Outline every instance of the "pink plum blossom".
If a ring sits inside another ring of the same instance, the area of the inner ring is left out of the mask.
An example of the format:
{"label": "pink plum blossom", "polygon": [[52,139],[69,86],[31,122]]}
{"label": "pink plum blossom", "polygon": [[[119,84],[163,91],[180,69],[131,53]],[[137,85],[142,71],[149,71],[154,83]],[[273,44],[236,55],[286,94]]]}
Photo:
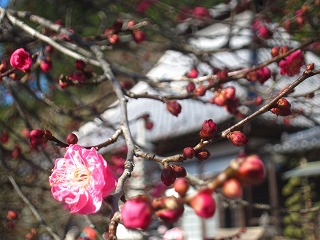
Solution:
{"label": "pink plum blossom", "polygon": [[117,182],[117,178],[111,170],[104,158],[97,152],[95,148],[87,149],[75,144],[67,147],[67,151],[63,158],[56,159],[54,168],[49,180],[53,197],[57,200],[65,203],[66,208],[70,210],[71,213],[88,214],[94,213],[98,211],[102,204],[103,198],[107,197],[115,188]]}
{"label": "pink plum blossom", "polygon": [[279,62],[280,72],[281,75],[285,75],[286,74],[291,77],[300,73],[300,69],[305,63],[305,61],[303,53],[301,50],[297,50],[289,55]]}
{"label": "pink plum blossom", "polygon": [[22,48],[19,48],[13,52],[10,58],[10,63],[12,67],[18,69],[22,71],[25,71],[30,70],[30,69],[32,65],[32,58],[29,52],[28,52]]}

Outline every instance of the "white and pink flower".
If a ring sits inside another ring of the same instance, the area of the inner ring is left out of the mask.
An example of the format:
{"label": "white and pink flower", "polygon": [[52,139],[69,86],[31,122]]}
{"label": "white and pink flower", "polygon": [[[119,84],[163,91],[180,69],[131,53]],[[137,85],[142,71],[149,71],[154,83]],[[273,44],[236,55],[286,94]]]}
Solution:
{"label": "white and pink flower", "polygon": [[64,157],[56,159],[55,166],[49,180],[53,197],[57,200],[65,203],[66,208],[70,210],[71,213],[88,214],[94,213],[98,211],[102,204],[103,198],[107,197],[115,188],[117,182],[117,178],[108,165],[104,158],[97,152],[95,148],[87,149],[75,144],[67,147],[67,151]]}

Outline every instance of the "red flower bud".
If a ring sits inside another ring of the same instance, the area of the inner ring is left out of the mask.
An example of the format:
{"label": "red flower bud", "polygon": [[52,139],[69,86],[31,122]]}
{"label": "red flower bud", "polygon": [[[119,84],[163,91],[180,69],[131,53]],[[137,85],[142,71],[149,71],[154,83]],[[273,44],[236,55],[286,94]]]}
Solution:
{"label": "red flower bud", "polygon": [[183,154],[184,158],[192,159],[193,158],[195,154],[195,150],[191,147],[187,147],[183,149]]}
{"label": "red flower bud", "polygon": [[19,144],[15,144],[14,149],[11,154],[12,158],[18,158],[21,154],[21,148]]}
{"label": "red flower bud", "polygon": [[140,43],[144,41],[145,41],[146,37],[145,33],[141,30],[140,29],[136,29],[132,31],[132,35],[135,42],[139,44]]}
{"label": "red flower bud", "polygon": [[200,161],[204,160],[208,159],[211,155],[209,151],[205,149],[204,149],[200,150],[200,151],[196,153],[195,157],[200,160],[202,160]]}
{"label": "red flower bud", "polygon": [[1,133],[0,140],[2,144],[4,144],[8,142],[9,140],[9,135],[7,131],[5,130],[4,129]]}
{"label": "red flower bud", "polygon": [[51,132],[47,130],[44,130],[36,129],[31,131],[29,136],[30,138],[30,142],[33,147],[36,147],[41,145],[47,142],[48,138],[48,137],[52,136]]}
{"label": "red flower bud", "polygon": [[214,199],[213,198],[212,194],[213,194],[211,190],[206,189],[197,193],[191,200],[189,204],[193,209],[197,215],[203,218],[210,218],[214,215],[216,207],[216,204]]}
{"label": "red flower bud", "polygon": [[242,197],[243,191],[242,187],[240,183],[237,179],[233,178],[232,178],[228,180],[223,184],[223,185],[222,189],[223,193],[226,197],[234,199]]}
{"label": "red flower bud", "polygon": [[167,223],[173,223],[178,221],[178,220],[182,215],[184,211],[184,207],[183,205],[175,209],[169,209],[167,208],[156,211],[156,215],[162,220]]}
{"label": "red flower bud", "polygon": [[199,73],[197,69],[196,68],[192,68],[186,75],[186,77],[191,78],[196,78],[197,77]]}
{"label": "red flower bud", "polygon": [[277,108],[272,108],[270,111],[274,114],[276,114],[278,116],[288,116],[292,114],[292,112],[290,108],[289,109],[283,108],[279,108],[275,107]]}
{"label": "red flower bud", "polygon": [[166,166],[168,167],[163,168],[161,174],[161,181],[167,186],[169,186],[175,182],[176,176],[175,172],[172,168],[171,166]]}
{"label": "red flower bud", "polygon": [[149,199],[147,197],[143,196],[138,196],[138,197],[127,200],[124,204],[121,210],[121,218],[123,223],[126,228],[131,229],[147,229],[150,224],[152,221],[152,216],[153,212],[151,203]]}
{"label": "red flower bud", "polygon": [[115,44],[119,42],[119,36],[116,34],[112,34],[107,36],[108,39],[111,44]]}
{"label": "red flower bud", "polygon": [[145,127],[147,130],[151,130],[154,126],[153,122],[150,120],[146,120],[145,123]]}
{"label": "red flower bud", "polygon": [[180,114],[181,110],[181,105],[175,100],[171,101],[170,101],[166,103],[167,110],[168,110],[172,115],[177,116]]}
{"label": "red flower bud", "polygon": [[194,92],[195,88],[195,84],[193,82],[189,82],[187,86],[186,87],[187,92],[190,93]]}
{"label": "red flower bud", "polygon": [[261,159],[256,155],[251,155],[247,157],[241,165],[237,173],[237,178],[241,181],[243,185],[247,185],[248,186],[258,184],[264,180],[266,174],[264,165]]}
{"label": "red flower bud", "polygon": [[200,86],[194,90],[194,94],[197,96],[204,96],[206,92],[206,90],[207,90],[205,86],[202,85]]}
{"label": "red flower bud", "polygon": [[275,106],[275,107],[270,110],[271,112],[277,115],[283,116],[287,116],[292,114],[291,109],[291,104],[284,98],[282,98],[278,100]]}
{"label": "red flower bud", "polygon": [[41,60],[40,67],[44,73],[48,73],[52,68],[52,62],[50,57],[46,57],[42,62]]}
{"label": "red flower bud", "polygon": [[79,70],[83,71],[85,69],[86,65],[86,63],[84,61],[80,60],[76,60],[75,65],[75,67]]}
{"label": "red flower bud", "polygon": [[18,215],[18,213],[16,211],[10,210],[7,212],[7,217],[6,215],[7,220],[12,220],[17,219]]}
{"label": "red flower bud", "polygon": [[230,132],[227,136],[227,137],[232,143],[234,145],[238,147],[242,146],[248,143],[248,141],[246,137],[242,132],[238,131],[232,131],[234,132]]}
{"label": "red flower bud", "polygon": [[254,104],[257,105],[261,105],[263,102],[264,101],[262,97],[261,96],[257,96],[254,101]]}
{"label": "red flower bud", "polygon": [[291,104],[286,100],[288,99],[282,98],[278,100],[276,104],[276,107],[281,108],[290,108],[291,106]]}
{"label": "red flower bud", "polygon": [[174,190],[182,197],[184,197],[186,194],[189,188],[189,183],[187,179],[183,177],[184,178],[177,178],[174,184]]}
{"label": "red flower bud", "polygon": [[277,57],[279,54],[279,49],[281,48],[277,47],[273,47],[271,50],[271,53],[272,57]]}
{"label": "red flower bud", "polygon": [[186,177],[185,176],[187,175],[186,171],[184,167],[180,165],[173,165],[170,167],[174,170],[176,178]]}
{"label": "red flower bud", "polygon": [[229,69],[227,68],[221,71],[217,72],[217,74],[216,74],[218,78],[220,81],[221,82],[225,82],[227,80],[228,76]]}
{"label": "red flower bud", "polygon": [[71,144],[75,144],[79,141],[78,140],[77,136],[73,133],[69,133],[66,137],[66,141],[69,145]]}
{"label": "red flower bud", "polygon": [[205,120],[202,125],[202,127],[200,133],[199,133],[201,138],[206,139],[212,138],[213,137],[217,130],[217,126],[215,122],[214,123],[212,119],[208,119],[210,120]]}

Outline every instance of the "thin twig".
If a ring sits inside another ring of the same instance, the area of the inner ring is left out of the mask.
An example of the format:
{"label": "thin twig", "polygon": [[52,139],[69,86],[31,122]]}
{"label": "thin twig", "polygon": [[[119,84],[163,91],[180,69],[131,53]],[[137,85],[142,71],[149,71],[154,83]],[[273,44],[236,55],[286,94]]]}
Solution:
{"label": "thin twig", "polygon": [[19,196],[25,203],[29,208],[36,218],[39,223],[45,227],[45,228],[51,235],[55,240],[61,240],[61,239],[52,229],[52,228],[47,225],[44,220],[40,215],[36,209],[32,204],[25,196],[22,192],[12,176],[8,176],[9,180],[11,183],[13,187]]}

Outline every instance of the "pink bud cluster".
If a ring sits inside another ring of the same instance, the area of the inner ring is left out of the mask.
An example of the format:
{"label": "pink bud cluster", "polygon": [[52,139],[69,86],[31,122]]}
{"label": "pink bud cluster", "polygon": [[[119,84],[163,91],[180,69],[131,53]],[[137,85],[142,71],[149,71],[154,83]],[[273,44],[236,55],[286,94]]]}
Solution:
{"label": "pink bud cluster", "polygon": [[101,37],[104,38],[108,39],[109,43],[113,45],[118,43],[120,39],[119,38],[120,33],[122,32],[129,31],[132,36],[133,40],[137,43],[141,43],[141,42],[145,41],[146,37],[145,33],[140,29],[138,28],[134,28],[135,23],[133,19],[125,24],[121,19],[116,20],[111,27],[106,28],[104,32]]}
{"label": "pink bud cluster", "polygon": [[279,62],[280,72],[281,75],[287,75],[292,77],[300,73],[300,70],[301,68],[305,63],[304,55],[302,51],[301,50],[297,50],[289,55]]}
{"label": "pink bud cluster", "polygon": [[81,60],[77,60],[75,63],[75,66],[76,70],[68,76],[63,77],[59,79],[59,86],[63,89],[68,87],[71,85],[75,85],[80,84],[92,78],[93,75],[92,70],[85,62]]}
{"label": "pink bud cluster", "polygon": [[243,187],[249,186],[256,185],[260,183],[264,180],[266,173],[263,161],[256,155],[251,155],[247,156],[239,156],[244,159],[238,170],[228,179],[223,183],[222,187],[222,191],[225,196],[232,199],[241,198],[243,193]]}
{"label": "pink bud cluster", "polygon": [[238,100],[235,94],[236,92],[235,88],[233,87],[227,87],[223,89],[221,89],[215,92],[215,96],[211,99],[210,98],[210,102],[219,106],[224,106],[227,111],[232,114],[234,114],[237,112],[238,104]]}
{"label": "pink bud cluster", "polygon": [[266,81],[271,77],[271,72],[269,68],[268,67],[264,67],[260,69],[252,72],[249,72],[246,77],[249,81],[254,82],[258,81],[261,85],[262,84]]}
{"label": "pink bud cluster", "polygon": [[264,39],[269,39],[273,34],[273,33],[268,26],[267,21],[268,23],[268,20],[264,20],[258,19],[257,20],[256,19],[252,25],[252,28],[254,32],[259,38]]}
{"label": "pink bud cluster", "polygon": [[185,177],[187,173],[184,167],[180,165],[168,165],[162,169],[161,176],[161,180],[166,186],[170,186],[171,185],[175,182],[176,178]]}
{"label": "pink bud cluster", "polygon": [[270,111],[274,114],[278,115],[279,116],[288,116],[292,114],[291,107],[291,105],[287,99],[283,98],[282,98],[277,101],[277,102]]}

